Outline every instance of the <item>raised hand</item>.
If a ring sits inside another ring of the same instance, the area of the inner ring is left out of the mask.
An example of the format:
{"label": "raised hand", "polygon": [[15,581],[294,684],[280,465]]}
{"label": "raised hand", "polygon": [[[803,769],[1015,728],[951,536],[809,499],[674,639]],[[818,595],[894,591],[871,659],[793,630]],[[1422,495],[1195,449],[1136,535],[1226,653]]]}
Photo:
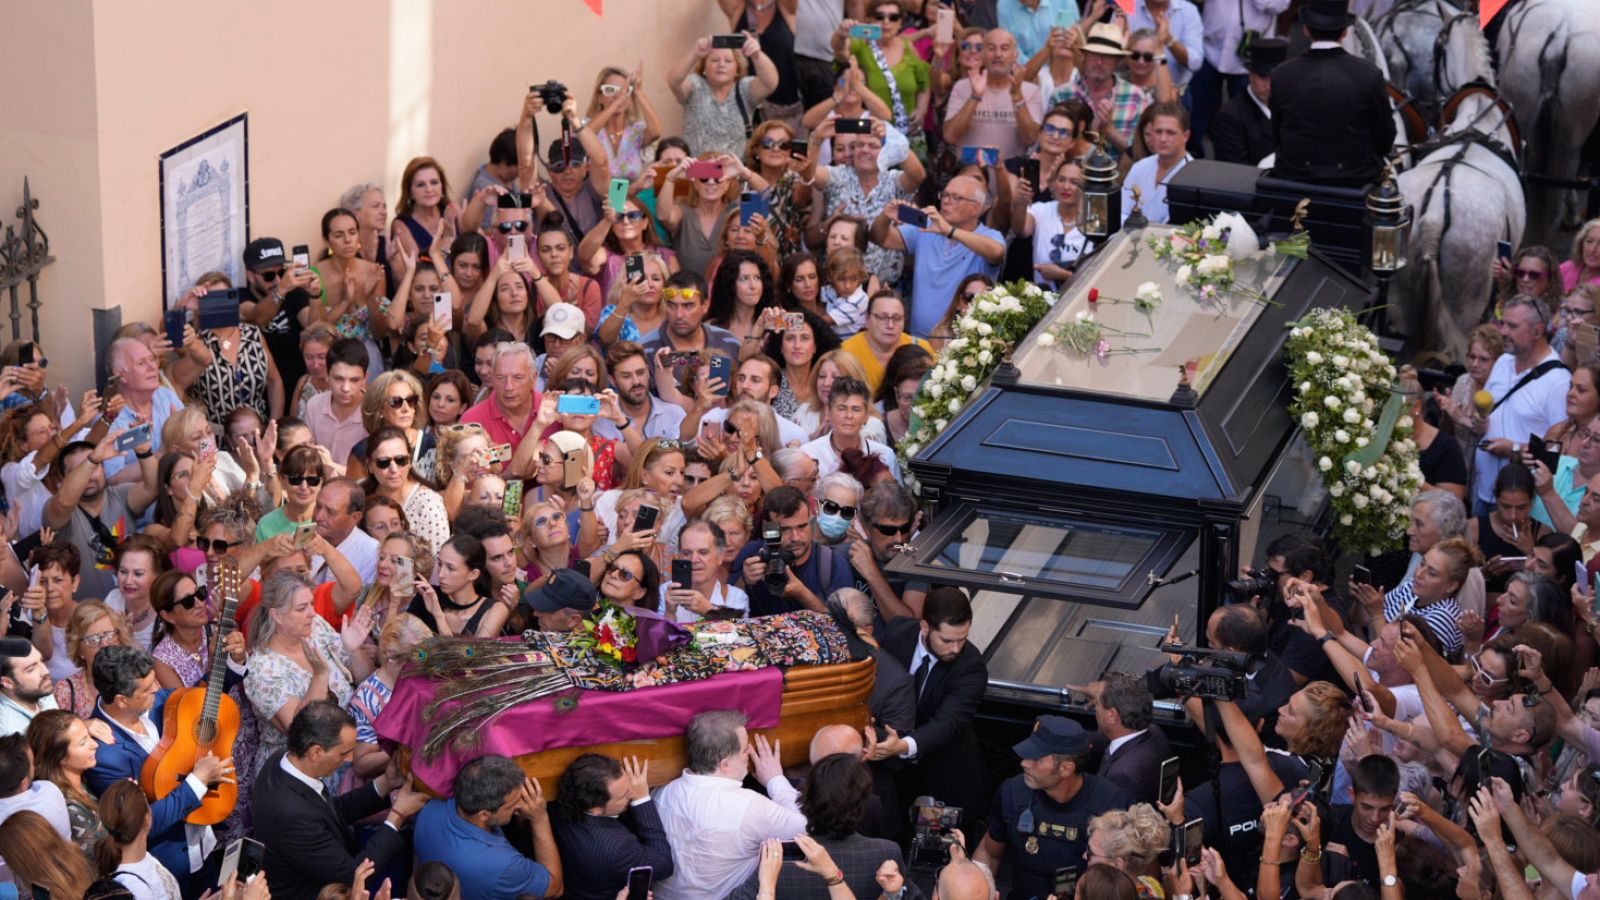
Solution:
{"label": "raised hand", "polygon": [[781,742],[775,739],[769,743],[765,735],[756,734],[751,742],[750,755],[757,778],[763,784],[783,775],[780,754]]}
{"label": "raised hand", "polygon": [[648,777],[649,763],[648,759],[642,761],[637,757],[628,757],[622,761],[624,776],[627,780],[628,786],[628,798],[632,801],[641,800],[649,797],[649,788]]}

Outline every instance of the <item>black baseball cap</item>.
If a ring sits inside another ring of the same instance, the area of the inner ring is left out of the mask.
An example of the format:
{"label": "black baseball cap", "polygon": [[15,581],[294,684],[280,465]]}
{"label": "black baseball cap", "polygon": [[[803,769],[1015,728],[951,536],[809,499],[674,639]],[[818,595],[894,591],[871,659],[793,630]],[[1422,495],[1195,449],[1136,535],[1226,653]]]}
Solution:
{"label": "black baseball cap", "polygon": [[536,586],[529,589],[523,596],[523,601],[536,612],[551,613],[565,608],[587,613],[593,609],[599,598],[599,587],[573,569],[558,569],[548,575]]}
{"label": "black baseball cap", "polygon": [[244,248],[243,261],[246,269],[253,271],[287,264],[287,259],[282,242],[275,238],[266,237],[253,240]]}
{"label": "black baseball cap", "polygon": [[1044,715],[1037,718],[1033,732],[1028,738],[1014,745],[1014,751],[1020,759],[1037,759],[1047,756],[1064,756],[1073,757],[1085,755],[1090,750],[1091,744],[1087,732],[1074,720],[1060,716]]}
{"label": "black baseball cap", "polygon": [[550,163],[558,165],[564,162],[570,165],[582,164],[588,160],[587,154],[581,143],[574,139],[566,143],[564,148],[562,140],[558,138],[550,143],[547,159]]}

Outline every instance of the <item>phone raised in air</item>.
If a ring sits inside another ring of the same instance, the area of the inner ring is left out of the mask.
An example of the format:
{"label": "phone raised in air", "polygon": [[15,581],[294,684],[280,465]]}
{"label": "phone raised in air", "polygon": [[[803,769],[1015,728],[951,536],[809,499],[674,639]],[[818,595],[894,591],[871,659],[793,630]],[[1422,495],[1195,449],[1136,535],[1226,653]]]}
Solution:
{"label": "phone raised in air", "polygon": [[835,123],[835,134],[872,134],[872,120],[867,118],[836,118]]}
{"label": "phone raised in air", "polygon": [[919,228],[926,228],[930,222],[927,214],[921,210],[908,204],[901,204],[895,210],[896,218],[901,222]]}
{"label": "phone raised in air", "polygon": [[188,323],[188,311],[180,308],[166,311],[165,316],[165,325],[167,339],[175,349],[183,346],[185,327]]}
{"label": "phone raised in air", "polygon": [[1183,857],[1191,870],[1196,869],[1201,862],[1204,843],[1204,819],[1196,818],[1186,822],[1183,827]]}
{"label": "phone raised in air", "polygon": [[599,415],[601,410],[601,398],[590,395],[576,394],[562,394],[557,399],[557,412],[561,414],[592,415]]}
{"label": "phone raised in air", "polygon": [[660,511],[657,507],[649,505],[641,505],[636,514],[634,523],[633,532],[640,533],[654,530],[658,520]]}
{"label": "phone raised in air", "polygon": [[708,372],[708,380],[715,380],[720,379],[722,383],[720,388],[716,390],[718,396],[728,396],[731,387],[732,361],[728,356],[720,354],[712,354]]}
{"label": "phone raised in air", "polygon": [[310,262],[309,245],[295,245],[292,249],[292,259],[295,265],[301,267],[308,267]]}
{"label": "phone raised in air", "polygon": [[431,318],[435,326],[443,331],[453,330],[454,321],[453,304],[453,294],[446,292],[438,292],[434,296]]}
{"label": "phone raised in air", "polygon": [[711,49],[722,49],[739,50],[745,45],[746,35],[734,33],[732,34],[719,34],[711,36]]}
{"label": "phone raised in air", "polygon": [[1175,798],[1179,785],[1179,775],[1180,761],[1179,757],[1171,757],[1160,763],[1158,789],[1159,802],[1164,805],[1171,804]]}
{"label": "phone raised in air", "polygon": [[629,282],[642,281],[646,278],[643,254],[630,254],[625,257],[624,266],[625,280]]}

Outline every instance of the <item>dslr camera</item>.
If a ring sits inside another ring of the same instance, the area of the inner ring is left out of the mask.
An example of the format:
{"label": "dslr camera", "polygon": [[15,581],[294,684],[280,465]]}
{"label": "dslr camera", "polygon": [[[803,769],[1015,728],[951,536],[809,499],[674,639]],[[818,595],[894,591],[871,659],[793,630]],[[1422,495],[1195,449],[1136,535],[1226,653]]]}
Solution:
{"label": "dslr camera", "polygon": [[781,528],[777,523],[768,522],[763,526],[762,537],[764,545],[758,554],[758,558],[767,565],[766,571],[763,577],[763,583],[770,593],[781,593],[787,585],[788,581],[787,569],[792,561],[787,552],[782,549]]}
{"label": "dslr camera", "polygon": [[917,798],[912,808],[914,830],[910,845],[909,864],[913,869],[936,870],[948,864],[950,860],[950,846],[958,840],[954,834],[960,823],[962,811],[960,807],[948,807],[928,795]]}
{"label": "dslr camera", "polygon": [[1185,698],[1194,697],[1204,700],[1237,701],[1245,696],[1247,680],[1246,675],[1260,668],[1262,660],[1250,654],[1229,651],[1189,647],[1181,644],[1169,643],[1160,647],[1163,652],[1181,656],[1180,662],[1167,662],[1156,671],[1159,682],[1169,693]]}
{"label": "dslr camera", "polygon": [[542,84],[530,86],[530,92],[537,93],[543,102],[548,113],[559,116],[563,105],[568,97],[568,88],[563,84],[554,80],[549,80]]}
{"label": "dslr camera", "polygon": [[1261,597],[1264,605],[1269,605],[1278,598],[1278,573],[1267,569],[1246,569],[1246,577],[1226,582],[1223,591],[1223,602],[1228,605],[1246,603],[1255,597]]}

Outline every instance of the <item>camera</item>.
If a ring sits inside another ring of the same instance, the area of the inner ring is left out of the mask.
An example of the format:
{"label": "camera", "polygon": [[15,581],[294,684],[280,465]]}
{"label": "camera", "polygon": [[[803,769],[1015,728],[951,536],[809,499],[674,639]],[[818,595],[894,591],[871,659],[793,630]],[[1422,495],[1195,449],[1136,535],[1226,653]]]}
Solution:
{"label": "camera", "polygon": [[767,566],[763,579],[763,584],[770,593],[781,593],[787,585],[788,581],[787,569],[791,560],[782,547],[781,536],[781,527],[776,523],[767,523],[763,528],[762,537],[764,545],[759,552],[759,557]]}
{"label": "camera", "polygon": [[1226,582],[1223,591],[1223,600],[1225,604],[1247,603],[1254,597],[1260,596],[1264,602],[1269,603],[1277,598],[1278,584],[1278,573],[1268,570],[1251,568],[1246,570],[1247,577]]}
{"label": "camera", "polygon": [[1179,644],[1168,644],[1161,646],[1163,652],[1181,656],[1181,661],[1164,663],[1155,673],[1159,683],[1170,694],[1185,698],[1194,697],[1204,700],[1236,701],[1244,697],[1246,692],[1246,675],[1258,669],[1262,661],[1251,654],[1189,647]]}
{"label": "camera", "polygon": [[547,111],[551,114],[560,114],[563,105],[568,97],[568,89],[565,85],[553,80],[549,80],[542,84],[530,86],[530,92],[537,93],[543,102]]}
{"label": "camera", "polygon": [[962,812],[961,808],[946,806],[928,795],[916,798],[912,808],[913,831],[908,862],[913,869],[936,870],[948,864],[950,860],[950,847],[958,840],[954,833],[959,826]]}

